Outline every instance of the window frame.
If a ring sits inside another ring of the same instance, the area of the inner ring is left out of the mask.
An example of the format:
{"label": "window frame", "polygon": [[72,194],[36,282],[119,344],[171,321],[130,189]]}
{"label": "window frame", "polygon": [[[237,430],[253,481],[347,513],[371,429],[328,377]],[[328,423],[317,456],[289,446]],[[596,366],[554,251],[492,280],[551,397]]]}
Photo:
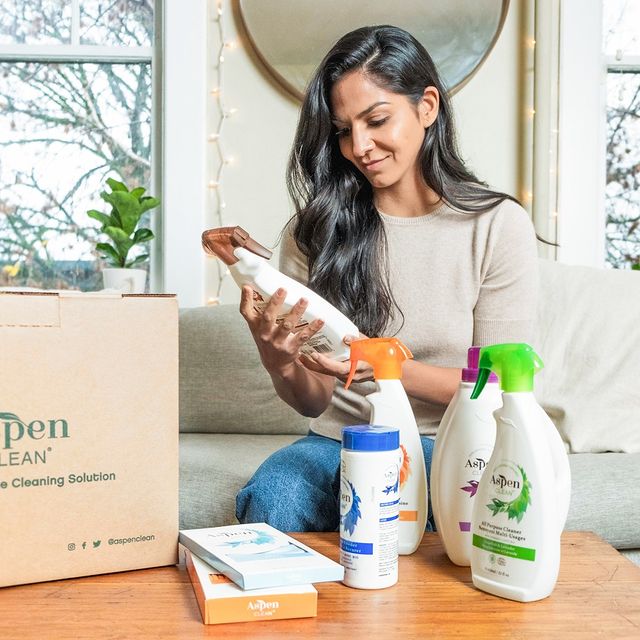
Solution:
{"label": "window frame", "polygon": [[[71,42],[41,45],[17,43],[13,44],[0,44],[0,62],[83,63],[117,63],[124,64],[147,63],[151,65],[152,82],[151,89],[152,98],[151,127],[151,168],[150,189],[151,193],[160,193],[162,186],[162,135],[163,131],[162,84],[163,80],[162,65],[162,34],[164,7],[166,3],[177,4],[177,0],[156,0],[154,7],[154,40],[152,46],[145,47],[133,46],[104,46],[79,43],[80,17],[80,0],[71,0],[72,9],[71,22]],[[157,214],[151,217],[151,224],[156,236],[156,242],[152,243],[149,268],[150,290],[154,292],[161,291],[164,277],[162,256],[164,207],[162,201]]]}
{"label": "window frame", "polygon": [[[640,75],[640,55],[619,55],[619,51],[617,55],[604,55],[603,51],[603,57],[605,68],[605,83],[610,72],[637,73]],[[607,106],[605,101],[604,113],[603,117],[604,121],[604,126],[606,129],[606,110]],[[605,229],[602,233],[606,233],[606,212],[605,215]],[[606,250],[606,236],[603,244]],[[603,186],[603,193],[606,188],[606,183]],[[606,167],[606,156],[605,158],[605,169]]]}
{"label": "window frame", "polygon": [[599,267],[605,266],[605,239],[606,121],[606,69],[602,44],[602,31],[603,13],[601,0],[563,0],[560,6],[559,111],[558,164],[558,260],[565,263]]}
{"label": "window frame", "polygon": [[209,52],[208,32],[211,16],[208,1],[191,4],[187,12],[181,0],[164,0],[163,5],[162,57],[162,84],[163,88],[162,111],[162,190],[163,212],[162,270],[164,277],[159,290],[178,294],[180,307],[203,306],[205,299],[205,257],[200,244],[200,237],[205,227],[207,202],[207,167],[206,162],[208,122],[207,118],[208,76],[213,57]]}

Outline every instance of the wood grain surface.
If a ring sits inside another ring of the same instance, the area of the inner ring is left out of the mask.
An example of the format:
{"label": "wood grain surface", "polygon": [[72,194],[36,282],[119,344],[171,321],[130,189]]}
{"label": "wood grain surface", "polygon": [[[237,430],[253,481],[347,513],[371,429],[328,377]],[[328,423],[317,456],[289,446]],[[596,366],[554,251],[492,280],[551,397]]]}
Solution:
{"label": "wood grain surface", "polygon": [[[88,639],[130,640],[142,638],[183,639],[214,637],[256,639],[290,637],[334,639],[385,638],[527,639],[618,638],[640,639],[640,569],[592,533],[567,532],[563,535],[561,568],[557,586],[549,598],[534,603],[518,603],[488,595],[472,587],[469,569],[450,564],[435,534],[426,534],[417,553],[400,559],[400,582],[390,589],[371,591],[355,590],[338,583],[318,583],[318,618],[204,626],[189,579],[183,565],[0,589],[0,638],[4,640]],[[294,536],[323,554],[337,560],[339,554],[336,533],[307,533]]]}

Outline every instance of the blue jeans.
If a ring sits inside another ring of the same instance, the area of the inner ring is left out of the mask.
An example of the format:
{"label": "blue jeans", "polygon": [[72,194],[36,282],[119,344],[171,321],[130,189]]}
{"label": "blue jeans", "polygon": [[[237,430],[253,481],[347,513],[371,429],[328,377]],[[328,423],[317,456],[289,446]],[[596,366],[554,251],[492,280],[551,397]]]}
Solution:
{"label": "blue jeans", "polygon": [[[259,468],[247,484],[238,494],[236,500],[236,515],[240,523],[265,522],[282,531],[337,531],[339,526],[340,442],[311,432],[307,436],[272,454]],[[430,476],[433,442],[430,438],[421,437],[428,479]],[[430,501],[426,531],[435,531]]]}

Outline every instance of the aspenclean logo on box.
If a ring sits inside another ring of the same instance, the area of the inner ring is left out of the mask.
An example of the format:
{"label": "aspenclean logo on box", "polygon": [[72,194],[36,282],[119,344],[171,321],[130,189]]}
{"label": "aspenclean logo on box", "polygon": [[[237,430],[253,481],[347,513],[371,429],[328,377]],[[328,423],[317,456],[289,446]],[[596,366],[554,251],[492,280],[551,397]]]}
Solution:
{"label": "aspenclean logo on box", "polygon": [[[20,419],[17,415],[7,412],[0,412],[0,435],[3,446],[0,452],[0,466],[17,466],[27,464],[47,464],[47,454],[52,451],[51,446],[37,448],[36,442],[45,441],[70,438],[68,421],[62,419],[51,419],[45,420],[37,419],[27,422]],[[33,449],[25,451],[14,450],[26,445],[33,445]]]}
{"label": "aspenclean logo on box", "polygon": [[[3,445],[0,451],[0,467],[46,465],[51,455],[54,455],[54,447],[50,441],[70,438],[68,421],[62,418],[45,420],[36,419],[29,422],[21,420],[15,413],[0,412],[0,434]],[[19,489],[47,486],[63,487],[66,483],[70,485],[91,482],[106,482],[116,480],[117,476],[114,472],[83,472],[71,473],[66,476],[53,475],[23,476],[14,477],[11,481],[0,480],[0,489],[14,488]],[[36,448],[33,441],[47,440],[45,447]]]}

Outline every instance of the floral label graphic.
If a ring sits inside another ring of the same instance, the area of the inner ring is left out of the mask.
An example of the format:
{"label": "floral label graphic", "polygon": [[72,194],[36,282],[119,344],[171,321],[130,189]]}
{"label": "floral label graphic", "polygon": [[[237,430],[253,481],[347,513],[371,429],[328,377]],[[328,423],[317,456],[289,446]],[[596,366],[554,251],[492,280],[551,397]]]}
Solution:
{"label": "floral label graphic", "polygon": [[399,489],[399,473],[397,465],[390,465],[385,471],[384,475],[385,483],[385,487],[381,490],[386,496],[390,496],[391,494],[398,493]]}
{"label": "floral label graphic", "polygon": [[360,509],[361,499],[358,495],[352,483],[348,480],[343,479],[341,489],[341,516],[340,514],[341,524],[346,534],[353,535],[358,522],[361,518],[361,513]]}
{"label": "floral label graphic", "polygon": [[412,472],[411,467],[411,458],[408,454],[405,447],[401,443],[400,447],[402,455],[402,462],[400,472],[400,488],[403,488]]}
{"label": "floral label graphic", "polygon": [[516,519],[520,523],[531,502],[531,493],[532,487],[522,466],[509,463],[502,463],[495,468],[490,479],[491,485],[496,496],[486,506],[494,517],[500,513],[506,513],[509,519]]}
{"label": "floral label graphic", "polygon": [[477,491],[479,484],[480,483],[476,480],[470,480],[467,485],[460,488],[463,491],[468,492],[470,498],[474,497]]}
{"label": "floral label graphic", "polygon": [[310,552],[296,545],[293,541],[279,537],[261,529],[248,527],[234,531],[218,532],[207,535],[207,541],[214,553],[230,559],[238,563],[248,563],[260,561],[268,561],[279,560],[294,557],[306,557]]}

